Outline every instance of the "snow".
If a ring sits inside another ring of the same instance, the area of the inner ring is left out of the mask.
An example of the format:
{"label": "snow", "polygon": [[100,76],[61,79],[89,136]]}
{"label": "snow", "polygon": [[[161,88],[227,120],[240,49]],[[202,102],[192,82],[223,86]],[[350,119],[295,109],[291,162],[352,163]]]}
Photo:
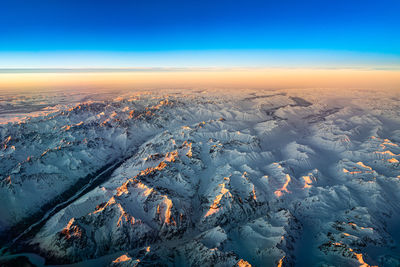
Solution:
{"label": "snow", "polygon": [[[398,235],[387,227],[399,220],[400,202],[400,115],[399,92],[353,90],[342,97],[339,93],[324,89],[284,90],[257,92],[251,89],[227,94],[212,92],[207,96],[203,93],[174,91],[121,94],[118,98],[81,103],[63,108],[50,114],[0,126],[0,202],[0,232],[5,233],[12,227],[24,221],[31,223],[32,215],[54,209],[41,223],[37,233],[27,230],[26,241],[48,260],[59,262],[130,266],[143,262],[150,263],[230,266],[246,261],[255,266],[276,265],[282,262],[299,266],[321,264],[359,265],[365,262],[371,265],[398,263]],[[106,166],[115,166],[99,182],[94,174]],[[22,225],[17,228],[19,234],[27,229]]]}

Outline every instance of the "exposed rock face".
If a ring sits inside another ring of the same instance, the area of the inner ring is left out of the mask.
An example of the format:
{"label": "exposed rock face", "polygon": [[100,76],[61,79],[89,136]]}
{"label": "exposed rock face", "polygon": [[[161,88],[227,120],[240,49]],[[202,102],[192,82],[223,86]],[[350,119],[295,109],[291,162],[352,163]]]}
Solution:
{"label": "exposed rock face", "polygon": [[[358,265],[391,264],[397,262],[398,242],[393,227],[399,220],[400,202],[400,104],[383,93],[377,99],[385,106],[368,102],[372,96],[365,92],[356,93],[347,99],[336,102],[327,92],[289,91],[279,93],[242,95],[209,99],[196,96],[166,97],[155,99],[151,96],[136,98],[122,98],[118,101],[84,104],[21,124],[2,125],[1,134],[1,199],[6,205],[1,208],[3,230],[34,212],[81,178],[111,162],[124,161],[106,180],[52,216],[30,242],[38,246],[43,254],[61,262],[81,262],[94,258],[111,266],[167,265],[196,266],[273,266]],[[385,253],[373,253],[376,246]]]}

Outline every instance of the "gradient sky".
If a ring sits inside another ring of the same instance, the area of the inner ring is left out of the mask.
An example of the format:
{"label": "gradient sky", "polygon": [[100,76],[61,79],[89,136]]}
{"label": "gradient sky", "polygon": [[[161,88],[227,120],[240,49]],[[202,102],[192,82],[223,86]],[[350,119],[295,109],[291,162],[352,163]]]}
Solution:
{"label": "gradient sky", "polygon": [[97,1],[81,0],[0,0],[0,68],[81,67],[159,67],[216,66],[317,67],[349,67],[398,68],[400,64],[400,0],[346,0],[309,0],[305,1],[281,0],[277,1],[207,0],[198,1],[134,0]]}

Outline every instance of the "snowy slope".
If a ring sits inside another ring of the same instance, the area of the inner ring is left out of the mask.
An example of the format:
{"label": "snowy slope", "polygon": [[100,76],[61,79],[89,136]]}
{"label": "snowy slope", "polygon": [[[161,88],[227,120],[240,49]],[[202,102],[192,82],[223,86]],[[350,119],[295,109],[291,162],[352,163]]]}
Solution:
{"label": "snowy slope", "polygon": [[86,103],[25,122],[1,126],[1,202],[1,229],[5,230],[41,210],[69,188],[75,193],[87,176],[112,163],[119,162],[112,174],[50,217],[29,242],[31,247],[52,262],[66,263],[98,261],[101,265],[130,266],[145,264],[202,266],[214,264],[218,266],[267,266],[280,265],[287,266],[334,265],[345,266],[373,265],[394,266],[400,263],[398,234],[395,226],[400,220],[400,108],[399,93],[385,92],[354,91],[345,96],[322,90],[297,90],[256,92],[248,90],[226,96],[218,94],[206,97],[193,93],[157,96],[153,94],[132,94],[108,101]]}

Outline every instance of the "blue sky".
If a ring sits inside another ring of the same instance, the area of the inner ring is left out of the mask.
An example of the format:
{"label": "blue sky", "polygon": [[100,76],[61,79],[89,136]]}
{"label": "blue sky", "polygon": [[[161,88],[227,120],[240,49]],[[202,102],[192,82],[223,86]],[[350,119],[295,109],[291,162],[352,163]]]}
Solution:
{"label": "blue sky", "polygon": [[337,66],[387,66],[400,65],[400,1],[396,0],[350,0],[319,0],[297,1],[288,0],[270,1],[209,0],[195,1],[117,0],[113,1],[65,0],[14,0],[10,1],[0,0],[0,67],[98,67],[110,66],[114,67],[169,66],[224,66],[255,66],[264,65],[271,66],[294,65]]}

